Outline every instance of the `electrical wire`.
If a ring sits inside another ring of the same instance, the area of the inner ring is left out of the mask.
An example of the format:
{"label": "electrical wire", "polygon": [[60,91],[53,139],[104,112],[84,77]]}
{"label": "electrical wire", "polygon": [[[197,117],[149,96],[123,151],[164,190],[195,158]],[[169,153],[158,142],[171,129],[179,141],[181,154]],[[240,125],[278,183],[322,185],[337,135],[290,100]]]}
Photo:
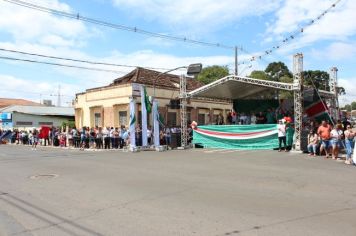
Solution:
{"label": "electrical wire", "polygon": [[48,65],[65,67],[81,69],[90,70],[96,71],[113,73],[118,74],[126,73],[128,72],[120,71],[110,70],[97,68],[89,67],[77,66],[73,65],[59,64],[61,63],[46,62],[34,60],[17,58],[12,57],[0,56],[0,59],[16,61],[20,61],[33,63],[44,64]]}
{"label": "electrical wire", "polygon": [[89,64],[98,65],[113,66],[120,67],[135,68],[139,67],[147,69],[156,70],[169,70],[166,68],[161,68],[149,67],[145,67],[133,65],[116,64],[103,62],[99,62],[87,60],[83,60],[71,58],[67,58],[55,56],[46,55],[42,54],[26,52],[17,50],[6,49],[4,48],[0,48],[0,51],[15,53],[26,55],[41,57],[53,59],[63,60],[68,61],[85,63]]}
{"label": "electrical wire", "polygon": [[35,4],[29,3],[19,0],[2,0],[4,1],[24,7],[35,10],[48,13],[55,15],[69,18],[79,20],[93,24],[99,25],[112,28],[141,34],[159,38],[177,41],[205,46],[222,48],[227,49],[235,49],[235,47],[219,43],[214,43],[195,40],[184,37],[175,36],[162,34],[149,31],[145,30],[135,27],[131,27],[120,24],[116,24],[88,17],[82,16],[79,13],[75,14],[53,9]]}

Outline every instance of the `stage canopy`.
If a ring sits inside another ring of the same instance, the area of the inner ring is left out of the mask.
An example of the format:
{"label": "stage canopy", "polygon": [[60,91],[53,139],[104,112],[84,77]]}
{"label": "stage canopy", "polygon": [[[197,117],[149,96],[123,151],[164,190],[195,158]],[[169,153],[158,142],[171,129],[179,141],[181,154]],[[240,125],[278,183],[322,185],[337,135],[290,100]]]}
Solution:
{"label": "stage canopy", "polygon": [[[232,99],[230,100],[239,99],[243,99],[265,91],[272,90],[276,90],[293,91],[293,83],[286,83],[264,80],[262,80],[245,77],[230,75],[199,88],[189,92],[187,97],[202,97],[216,99]],[[319,93],[326,95],[332,95],[329,91],[320,91],[319,89]]]}

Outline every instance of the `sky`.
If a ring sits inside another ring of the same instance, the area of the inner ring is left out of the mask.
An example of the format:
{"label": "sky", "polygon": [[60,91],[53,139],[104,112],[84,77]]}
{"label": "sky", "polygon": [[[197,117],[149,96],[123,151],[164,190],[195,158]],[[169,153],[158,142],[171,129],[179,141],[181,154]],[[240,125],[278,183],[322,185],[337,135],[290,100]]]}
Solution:
{"label": "sky", "polygon": [[[264,70],[269,63],[282,60],[292,71],[294,54],[303,53],[304,57],[303,66],[304,70],[321,70],[329,72],[331,67],[338,67],[338,84],[346,89],[346,95],[340,97],[339,101],[342,106],[356,100],[356,25],[355,20],[356,0],[241,0],[237,1],[231,0],[218,1],[212,0],[182,0],[178,1],[152,0],[21,0],[26,2],[68,13],[155,33],[222,45],[241,48],[238,52],[239,68],[240,76],[249,75],[252,70]],[[123,65],[158,68],[162,71],[195,63],[201,63],[205,66],[216,65],[228,66],[231,73],[234,73],[234,50],[230,48],[216,47],[164,39],[145,34],[93,24],[81,20],[67,18],[17,5],[10,1],[0,0],[0,49],[14,50],[30,53]],[[76,93],[82,92],[89,88],[107,85],[117,78],[131,71],[134,67],[94,65],[39,57],[7,52],[0,50],[0,57],[14,58],[94,68],[107,71],[97,71],[17,61],[0,58],[0,97],[29,99],[38,102],[44,99],[52,100],[57,105],[59,90],[62,106],[69,106]],[[309,26],[306,26],[336,2],[335,6],[322,17]],[[251,57],[263,55],[262,59],[250,61]],[[303,27],[303,32],[291,37]],[[277,45],[282,45],[277,49],[273,49]],[[283,44],[285,38],[290,39]],[[265,54],[269,49],[273,52]],[[184,71],[175,71],[179,74]]]}

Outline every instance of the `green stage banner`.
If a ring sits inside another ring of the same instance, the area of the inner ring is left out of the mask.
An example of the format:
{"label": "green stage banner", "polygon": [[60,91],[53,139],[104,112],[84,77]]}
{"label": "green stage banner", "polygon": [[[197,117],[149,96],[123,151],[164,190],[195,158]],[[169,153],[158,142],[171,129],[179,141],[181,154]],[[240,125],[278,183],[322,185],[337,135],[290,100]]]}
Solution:
{"label": "green stage banner", "polygon": [[257,125],[219,125],[199,126],[194,129],[193,134],[193,144],[199,144],[206,148],[240,149],[247,150],[267,149],[271,149],[278,148],[278,132],[276,124],[261,124]]}

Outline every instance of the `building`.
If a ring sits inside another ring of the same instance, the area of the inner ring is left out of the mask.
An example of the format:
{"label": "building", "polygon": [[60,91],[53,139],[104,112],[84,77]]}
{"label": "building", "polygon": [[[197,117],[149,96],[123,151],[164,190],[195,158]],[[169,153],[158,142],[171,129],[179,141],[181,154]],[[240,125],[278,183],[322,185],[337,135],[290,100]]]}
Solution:
{"label": "building", "polygon": [[[87,127],[104,126],[117,127],[123,124],[128,126],[129,102],[131,97],[136,100],[136,116],[141,124],[141,102],[139,89],[141,85],[145,85],[148,95],[156,98],[159,103],[159,113],[164,118],[165,124],[171,127],[180,125],[179,101],[178,99],[180,83],[180,76],[169,74],[162,74],[159,72],[142,68],[136,68],[136,69],[122,77],[114,80],[110,85],[89,89],[82,93],[76,94],[75,106],[75,118],[77,127],[89,126]],[[232,100],[194,98],[188,101],[187,113],[188,115],[188,122],[193,120],[197,121],[199,125],[215,123],[216,118],[221,112],[225,118],[227,114],[232,108]],[[187,78],[187,92],[203,86],[203,84],[193,78]],[[149,116],[149,124],[152,124],[152,117]]]}
{"label": "building", "polygon": [[42,106],[40,105],[42,104],[31,101],[22,99],[20,99],[4,98],[0,98],[0,108],[2,108],[15,105],[23,105],[28,106],[26,105],[33,106]]}
{"label": "building", "polygon": [[58,107],[36,106],[30,106],[15,105],[2,108],[0,108],[0,129],[26,129],[39,128],[42,126],[53,126],[57,127],[61,126],[63,122],[74,121],[74,109],[69,107]]}

